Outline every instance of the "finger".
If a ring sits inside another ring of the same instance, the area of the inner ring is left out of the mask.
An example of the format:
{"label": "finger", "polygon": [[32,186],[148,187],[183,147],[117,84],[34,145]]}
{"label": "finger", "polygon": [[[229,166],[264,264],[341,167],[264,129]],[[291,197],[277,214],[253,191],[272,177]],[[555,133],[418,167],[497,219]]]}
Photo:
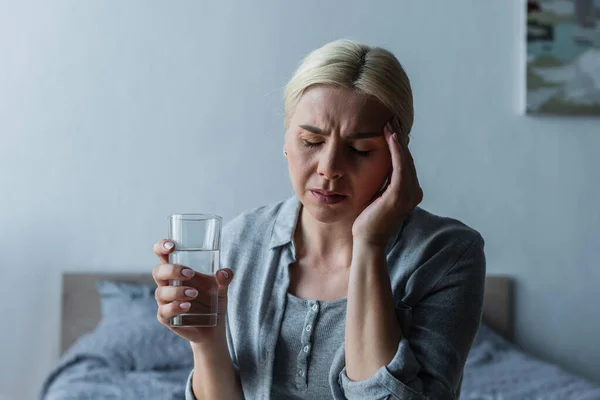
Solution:
{"label": "finger", "polygon": [[234,275],[232,270],[228,268],[224,268],[217,271],[216,276],[217,281],[218,285],[219,297],[227,297],[228,288],[232,280]]}
{"label": "finger", "polygon": [[[417,204],[420,203],[423,197],[423,192],[420,186],[417,175],[416,168],[412,154],[408,147],[410,139],[408,134],[402,134],[402,140],[399,141],[401,154],[404,162],[404,169],[407,183],[407,186],[411,188],[411,192],[415,195],[415,200]],[[400,128],[400,124],[398,118],[394,117],[392,121],[392,126],[397,133]]]}
{"label": "finger", "polygon": [[185,302],[175,301],[170,303],[158,306],[157,317],[158,321],[169,328],[169,322],[172,317],[180,314],[188,312],[191,306],[191,302]]}
{"label": "finger", "polygon": [[389,186],[392,187],[392,191],[396,190],[401,187],[403,172],[403,159],[402,155],[401,146],[397,139],[397,135],[394,131],[390,123],[386,124],[385,134],[388,144],[391,156],[392,164],[392,174],[391,174]]}
{"label": "finger", "polygon": [[[400,149],[403,156],[405,162],[404,164],[406,173],[409,180],[410,186],[416,188],[416,185],[418,185],[418,181],[416,173],[416,169],[413,156],[409,148],[408,149],[409,140],[408,135],[404,135],[404,140],[400,140]],[[393,119],[398,123],[397,122],[397,118]]]}
{"label": "finger", "polygon": [[408,133],[402,132],[401,126],[398,117],[394,117],[393,119],[392,117],[392,128],[394,132],[396,132],[401,142],[404,141],[408,145],[409,140],[409,136]]}
{"label": "finger", "polygon": [[216,276],[218,287],[218,311],[219,315],[224,315],[227,313],[228,305],[228,292],[229,286],[233,279],[234,275],[232,269],[224,268],[217,271]]}
{"label": "finger", "polygon": [[192,287],[178,286],[158,286],[155,291],[155,298],[160,305],[170,302],[175,301],[179,301],[183,302],[190,301],[194,299],[198,296],[198,290]]}
{"label": "finger", "polygon": [[408,143],[409,142],[405,141],[399,144],[399,149],[402,157],[403,163],[403,183],[407,189],[406,193],[407,197],[406,198],[409,202],[413,202],[413,196],[416,196],[418,189],[418,183],[416,177],[416,171],[413,158],[411,153],[408,147]]}
{"label": "finger", "polygon": [[176,264],[158,264],[154,269],[152,275],[156,283],[160,286],[164,286],[169,284],[169,280],[188,280],[195,275],[195,271],[192,269],[182,265]]}
{"label": "finger", "polygon": [[411,154],[408,148],[409,139],[407,134],[402,134],[400,131],[400,125],[397,117],[394,117],[391,126],[395,134],[403,163],[403,167],[405,167],[405,172],[410,172],[411,163],[414,167],[414,162]]}
{"label": "finger", "polygon": [[168,264],[169,260],[168,255],[175,250],[175,243],[172,241],[167,239],[163,239],[155,244],[153,248],[155,253],[159,258],[162,264]]}

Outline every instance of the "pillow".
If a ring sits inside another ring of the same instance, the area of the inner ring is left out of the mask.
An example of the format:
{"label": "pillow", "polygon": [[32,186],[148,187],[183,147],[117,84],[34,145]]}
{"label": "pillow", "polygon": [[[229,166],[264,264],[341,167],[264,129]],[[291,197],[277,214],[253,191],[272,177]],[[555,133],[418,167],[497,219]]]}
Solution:
{"label": "pillow", "polygon": [[151,316],[155,318],[158,307],[154,295],[156,285],[121,282],[106,280],[102,280],[95,284],[100,297],[101,315],[103,320],[111,318],[117,318],[128,317],[126,318]]}
{"label": "pillow", "polygon": [[484,343],[488,343],[496,347],[506,348],[511,346],[510,342],[503,337],[498,333],[491,328],[484,322],[482,320],[478,331],[473,342],[472,347],[478,346]]}
{"label": "pillow", "polygon": [[155,285],[104,280],[98,282],[96,286],[100,296],[101,308],[101,320],[94,330],[80,340],[79,346],[74,351],[87,354],[93,351],[97,358],[104,359],[107,365],[126,371],[170,370],[180,368],[188,368],[194,365],[190,343],[159,323],[156,318],[158,306],[154,296]]}

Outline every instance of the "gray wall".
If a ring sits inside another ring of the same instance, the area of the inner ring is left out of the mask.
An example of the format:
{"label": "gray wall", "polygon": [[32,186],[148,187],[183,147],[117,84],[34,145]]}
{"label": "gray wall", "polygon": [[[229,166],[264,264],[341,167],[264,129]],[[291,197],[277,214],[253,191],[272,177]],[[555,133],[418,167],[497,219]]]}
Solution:
{"label": "gray wall", "polygon": [[599,171],[600,120],[579,118],[531,118],[523,115],[524,15],[522,1],[380,2],[379,7],[364,1],[265,1],[257,2],[69,1],[37,2],[0,0],[0,252],[2,260],[0,367],[0,398],[31,399],[58,356],[60,281],[62,271],[151,271],[157,261],[152,252],[152,243],[166,235],[166,216],[176,212],[215,212],[228,220],[243,210],[293,195],[282,153],[283,140],[281,90],[304,54],[330,40],[345,36],[390,48],[405,65],[415,92],[416,122],[411,145],[425,194],[423,207],[435,213],[456,217],[478,229],[486,239],[489,272],[510,274],[517,279],[517,341],[532,353],[600,381],[599,259],[600,255]]}

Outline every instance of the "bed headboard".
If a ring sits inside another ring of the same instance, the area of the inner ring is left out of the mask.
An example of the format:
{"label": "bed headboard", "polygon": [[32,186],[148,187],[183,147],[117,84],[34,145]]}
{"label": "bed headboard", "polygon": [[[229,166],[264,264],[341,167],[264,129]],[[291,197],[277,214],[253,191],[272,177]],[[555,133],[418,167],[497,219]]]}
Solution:
{"label": "bed headboard", "polygon": [[[101,280],[111,280],[123,282],[155,284],[150,273],[64,273],[62,281],[61,354],[70,347],[73,342],[82,335],[92,330],[100,320],[100,302],[96,287],[97,282]],[[484,300],[483,319],[486,324],[509,339],[512,339],[512,279],[506,276],[488,276],[486,280]]]}
{"label": "bed headboard", "polygon": [[154,284],[151,273],[64,273],[62,279],[62,301],[61,324],[61,344],[60,348],[61,354],[69,348],[73,342],[82,335],[92,330],[101,319],[100,298],[96,286],[97,283],[102,280],[108,280],[132,283],[137,283]]}
{"label": "bed headboard", "polygon": [[513,292],[514,280],[508,276],[496,275],[487,275],[485,285],[483,311],[483,321],[491,328],[509,340],[513,341],[513,322],[514,318],[513,307]]}

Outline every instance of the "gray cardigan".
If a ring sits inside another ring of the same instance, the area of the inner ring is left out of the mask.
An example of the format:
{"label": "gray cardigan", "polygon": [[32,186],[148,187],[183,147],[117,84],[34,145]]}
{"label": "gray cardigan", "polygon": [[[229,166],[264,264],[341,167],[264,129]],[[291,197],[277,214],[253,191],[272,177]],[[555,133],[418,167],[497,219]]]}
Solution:
{"label": "gray cardigan", "polygon": [[[361,381],[351,381],[346,374],[344,343],[331,350],[334,355],[327,369],[310,373],[328,377],[329,389],[319,398],[348,399],[459,399],[463,368],[481,320],[485,274],[484,242],[480,234],[457,220],[437,216],[417,207],[394,232],[387,246],[387,260],[397,312],[403,336],[393,360],[369,378]],[[221,267],[231,268],[236,275],[228,291],[227,340],[235,369],[240,378],[244,395],[247,399],[270,399],[273,385],[281,382],[273,382],[277,342],[299,340],[299,334],[280,338],[289,283],[289,265],[295,261],[294,232],[301,205],[297,196],[244,212],[224,226],[222,238]],[[186,400],[195,400],[191,387],[192,370],[187,383]],[[344,337],[342,324],[335,334]],[[299,357],[299,353],[289,352],[288,357]],[[278,349],[278,358],[283,356]]]}

